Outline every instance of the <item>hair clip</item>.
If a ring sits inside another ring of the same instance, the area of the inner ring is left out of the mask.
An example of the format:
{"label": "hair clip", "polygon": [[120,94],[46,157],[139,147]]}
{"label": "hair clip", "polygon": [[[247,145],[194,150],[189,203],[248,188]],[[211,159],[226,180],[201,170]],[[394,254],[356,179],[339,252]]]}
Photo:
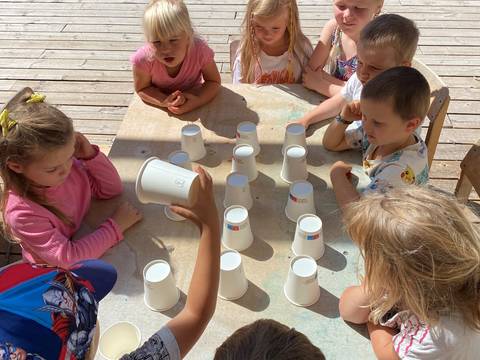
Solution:
{"label": "hair clip", "polygon": [[27,103],[38,103],[43,102],[46,97],[46,96],[37,92],[34,92],[29,98],[26,102]]}
{"label": "hair clip", "polygon": [[2,129],[2,133],[3,137],[7,136],[9,131],[17,124],[17,122],[9,117],[9,113],[7,109],[4,109],[0,115],[0,125]]}

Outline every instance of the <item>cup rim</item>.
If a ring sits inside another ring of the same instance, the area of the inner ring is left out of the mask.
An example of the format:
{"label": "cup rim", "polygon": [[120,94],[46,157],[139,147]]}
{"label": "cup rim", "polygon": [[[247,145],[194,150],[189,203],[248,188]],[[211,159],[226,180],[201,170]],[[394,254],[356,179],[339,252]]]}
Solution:
{"label": "cup rim", "polygon": [[[299,127],[303,127],[304,131],[302,132],[305,133],[306,131],[305,127],[301,124],[295,123],[289,123],[286,127],[286,132],[288,132],[288,129],[294,126]],[[300,134],[294,134],[297,135],[302,135]]]}
{"label": "cup rim", "polygon": [[237,132],[239,132],[239,128],[243,125],[246,124],[250,124],[254,125],[254,130],[250,132],[247,133],[251,133],[256,132],[257,128],[257,124],[253,123],[255,122],[249,121],[243,121],[237,124]]}
{"label": "cup rim", "polygon": [[[314,191],[313,186],[308,180],[296,180],[291,183],[289,189],[289,194],[292,194],[296,196],[297,198],[296,194],[294,194],[293,190],[295,185],[296,185],[299,183],[306,183],[310,186],[312,190],[310,194],[308,195],[309,197],[311,193],[312,195]],[[307,197],[301,197],[302,199],[305,198],[309,198]]]}
{"label": "cup rim", "polygon": [[[169,269],[169,274],[173,275],[173,271],[172,268],[168,262],[169,261],[167,261],[163,259],[155,259],[146,264],[143,269],[142,273],[143,281],[147,283],[152,284],[159,283],[157,282],[152,282],[146,279],[146,277],[145,277],[147,269],[151,266],[156,263],[164,263],[168,265]],[[163,282],[166,278],[161,280],[158,282]]]}
{"label": "cup rim", "polygon": [[[297,229],[303,233],[306,234],[315,234],[321,232],[323,228],[323,222],[319,216],[315,214],[311,213],[307,213],[299,216],[297,220]],[[313,217],[317,218],[320,222],[320,229],[317,231],[305,231],[305,230],[301,228],[300,223],[303,218],[307,218],[305,217]]]}
{"label": "cup rim", "polygon": [[255,156],[255,149],[252,145],[244,143],[243,144],[239,144],[234,146],[232,153],[234,158],[236,158],[235,153],[236,150],[241,147],[250,147],[252,150],[252,154],[250,155],[248,155],[248,157],[253,156]]}
{"label": "cup rim", "polygon": [[187,152],[183,150],[176,150],[171,152],[170,152],[167,157],[168,162],[172,164],[173,165],[180,166],[177,164],[172,162],[171,159],[173,156],[179,153],[181,153],[186,154],[187,158],[186,162],[190,162],[191,161],[188,152]]}
{"label": "cup rim", "polygon": [[[224,210],[224,223],[234,224],[239,226],[244,224],[245,223],[249,220],[249,213],[248,209],[244,206],[236,204],[228,207]],[[246,211],[247,215],[246,219],[240,222],[232,223],[234,222],[227,221],[227,213],[234,208],[240,208]]]}
{"label": "cup rim", "polygon": [[119,325],[120,324],[127,324],[133,328],[134,329],[138,339],[136,346],[137,349],[140,345],[142,340],[142,335],[138,326],[133,323],[129,321],[119,321],[114,323],[105,329],[102,333],[99,339],[98,346],[98,350],[103,357],[110,360],[110,359],[114,360],[113,359],[103,353],[102,348],[102,339],[104,338],[105,334],[109,332],[112,328]]}
{"label": "cup rim", "polygon": [[157,159],[160,160],[158,157],[153,156],[151,157],[146,159],[143,163],[140,169],[137,174],[137,177],[135,183],[135,191],[137,198],[141,203],[145,204],[149,203],[145,200],[143,191],[140,185],[143,174],[148,164],[152,161]]}
{"label": "cup rim", "polygon": [[308,149],[305,147],[301,145],[297,144],[291,144],[287,146],[286,146],[284,150],[284,156],[288,156],[287,155],[289,149],[294,147],[298,147],[302,148],[305,152],[304,156],[303,154],[302,157],[302,158],[307,156],[308,154]]}
{"label": "cup rim", "polygon": [[[201,135],[201,129],[199,125],[192,123],[184,125],[181,129],[181,135],[184,136],[189,137],[198,136],[199,132]],[[199,130],[198,131],[197,133],[191,135],[187,134],[184,133],[184,129],[188,128],[190,127],[194,127]]]}
{"label": "cup rim", "polygon": [[[296,255],[291,259],[290,264],[289,271],[293,272],[295,275],[296,276],[302,279],[306,279],[316,276],[314,275],[318,273],[318,265],[315,259],[312,257],[308,255]],[[315,269],[314,273],[309,275],[305,276],[300,275],[294,272],[293,268],[293,264],[298,260],[302,258],[305,258],[309,260],[315,264]]]}

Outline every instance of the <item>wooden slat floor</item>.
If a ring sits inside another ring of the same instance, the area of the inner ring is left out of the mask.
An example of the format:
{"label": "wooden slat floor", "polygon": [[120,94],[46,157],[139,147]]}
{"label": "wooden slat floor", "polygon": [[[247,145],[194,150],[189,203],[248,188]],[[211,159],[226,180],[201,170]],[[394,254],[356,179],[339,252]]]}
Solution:
{"label": "wooden slat floor", "polygon": [[[48,99],[73,118],[77,130],[83,132],[107,153],[118,130],[133,93],[131,70],[128,57],[143,41],[141,18],[147,0],[0,0],[0,105],[21,88],[27,85],[48,95]],[[452,193],[459,175],[459,163],[472,144],[480,138],[480,14],[480,0],[386,0],[384,11],[403,15],[414,20],[422,33],[416,56],[441,76],[450,89],[452,100],[431,171],[431,184]],[[216,60],[224,81],[229,83],[229,42],[238,36],[245,9],[246,0],[186,0],[192,20],[198,33],[202,35],[216,52]],[[302,28],[314,45],[324,24],[332,15],[331,0],[299,0]],[[479,195],[472,193],[470,204],[480,210]],[[0,247],[0,265],[6,248],[3,243]]]}

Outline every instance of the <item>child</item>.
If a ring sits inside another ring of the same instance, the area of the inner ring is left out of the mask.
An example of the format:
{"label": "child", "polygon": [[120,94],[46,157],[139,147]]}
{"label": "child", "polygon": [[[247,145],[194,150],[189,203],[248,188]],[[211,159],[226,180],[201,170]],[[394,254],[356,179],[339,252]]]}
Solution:
{"label": "child", "polygon": [[410,20],[395,14],[385,14],[377,17],[367,24],[361,33],[357,46],[358,67],[356,73],[352,75],[340,92],[323,102],[314,109],[303,116],[298,122],[307,127],[313,124],[338,115],[342,109],[344,105],[355,100],[360,100],[360,96],[363,85],[383,71],[396,66],[410,66],[417,47],[419,32],[414,23]]}
{"label": "child", "polygon": [[144,102],[153,106],[164,108],[177,115],[189,112],[211,101],[219,91],[221,79],[214,58],[214,53],[203,40],[194,34],[187,8],[182,0],[152,0],[146,8],[143,21],[144,31],[148,44],[137,50],[131,57],[133,68],[135,90]]}
{"label": "child", "polygon": [[113,215],[92,233],[75,241],[70,239],[79,228],[84,217],[89,209],[91,198],[108,199],[120,194],[122,190],[121,180],[114,167],[105,155],[100,152],[98,147],[89,143],[85,136],[74,131],[71,119],[54,107],[44,102],[44,96],[35,93],[29,88],[24,88],[6,106],[1,115],[0,172],[4,185],[2,197],[2,209],[5,227],[21,245],[24,260],[34,263],[39,263],[68,268],[73,264],[81,260],[100,257],[103,253],[123,239],[123,232],[141,219],[139,212],[127,203],[122,204]]}
{"label": "child", "polygon": [[[366,191],[376,190],[384,191],[392,187],[414,184],[421,185],[428,181],[428,163],[426,143],[416,134],[416,130],[422,122],[428,110],[430,102],[430,89],[427,81],[419,71],[410,67],[396,67],[385,71],[371,80],[363,87],[360,103],[354,102],[346,105],[336,120],[330,124],[325,133],[323,144],[327,150],[340,151],[353,148],[361,148],[363,153],[363,170],[372,179]],[[347,203],[356,200],[359,196],[349,177],[351,166],[339,161],[332,166],[331,173],[332,185],[340,207],[343,208]],[[348,130],[347,126],[358,118],[362,118],[362,125],[358,128]]]}
{"label": "child", "polygon": [[[361,32],[365,25],[380,13],[383,4],[383,0],[334,0],[334,19],[331,19],[324,27],[321,34],[320,39],[313,53],[305,72],[303,76],[303,82],[304,86],[326,96],[331,97],[339,92],[351,76],[355,73],[357,66],[357,43]],[[326,64],[327,66],[327,71],[323,71]]]}
{"label": "child", "polygon": [[350,322],[367,324],[373,349],[378,359],[434,359],[438,360],[463,359],[477,359],[480,351],[480,233],[467,219],[461,206],[454,200],[443,194],[417,186],[392,190],[384,194],[373,193],[350,205],[344,215],[346,229],[352,239],[359,247],[364,261],[365,275],[362,285],[347,288],[341,296],[339,307],[342,318]]}
{"label": "child", "polygon": [[297,83],[301,81],[301,74],[313,50],[310,42],[301,31],[297,5],[295,0],[249,0],[243,24],[243,33],[233,66],[233,83],[277,84],[282,83]]}

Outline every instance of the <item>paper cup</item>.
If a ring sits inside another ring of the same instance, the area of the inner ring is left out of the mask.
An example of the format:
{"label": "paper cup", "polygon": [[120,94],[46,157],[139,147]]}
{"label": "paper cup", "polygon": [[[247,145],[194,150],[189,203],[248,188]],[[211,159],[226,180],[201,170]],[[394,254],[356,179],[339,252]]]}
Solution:
{"label": "paper cup", "polygon": [[290,145],[286,150],[284,155],[283,164],[281,172],[281,177],[285,182],[290,183],[300,180],[305,180],[308,178],[307,163],[306,158],[307,152],[305,148],[301,146],[295,145]]}
{"label": "paper cup", "polygon": [[289,194],[285,211],[287,218],[292,221],[297,222],[298,218],[302,215],[307,214],[316,214],[313,192],[313,188],[312,184],[304,180],[302,180],[293,182],[290,186]]}
{"label": "paper cup", "polygon": [[152,310],[157,311],[165,311],[173,307],[179,301],[180,293],[176,286],[174,278],[172,274],[170,265],[165,260],[154,260],[147,264],[143,270],[144,288],[144,301],[146,306]]}
{"label": "paper cup", "polygon": [[302,124],[292,123],[287,126],[286,128],[283,146],[282,147],[282,155],[284,155],[286,149],[291,145],[296,145],[301,146],[307,149],[306,137],[305,132],[305,128]]}
{"label": "paper cup", "polygon": [[219,297],[225,300],[235,300],[243,296],[246,292],[248,288],[248,280],[246,279],[242,263],[241,255],[236,250],[227,250],[222,252],[220,262],[220,270]]}
{"label": "paper cup", "polygon": [[177,214],[172,211],[169,207],[170,206],[165,206],[164,209],[164,213],[166,217],[170,220],[178,222],[186,220],[184,217]]}
{"label": "paper cup", "polygon": [[188,206],[192,206],[196,201],[200,185],[197,173],[190,171],[161,160],[155,157],[146,160],[142,166],[137,176],[136,183],[136,193],[138,198],[141,203],[154,203],[168,205],[174,203]]}
{"label": "paper cup", "polygon": [[99,350],[101,355],[108,360],[116,360],[121,358],[122,356],[131,352],[139,347],[141,343],[141,333],[137,326],[129,322],[119,322],[114,324],[105,330],[99,340]]}
{"label": "paper cup", "polygon": [[173,152],[169,154],[168,158],[168,162],[172,164],[183,168],[188,170],[192,170],[192,166],[189,155],[187,152],[180,150]]}
{"label": "paper cup", "polygon": [[294,239],[292,246],[292,250],[295,255],[306,255],[311,257],[316,260],[317,260],[323,256],[325,248],[323,240],[322,223],[321,219],[317,216],[313,214],[304,214],[298,218]]}
{"label": "paper cup", "polygon": [[224,221],[222,237],[222,243],[226,248],[239,251],[243,251],[250,247],[254,239],[249,222],[248,211],[244,206],[235,205],[226,209],[224,213]]}
{"label": "paper cup", "polygon": [[203,140],[201,130],[199,126],[194,124],[190,124],[184,126],[181,130],[181,149],[188,153],[191,161],[197,161],[201,159],[206,156],[206,151]]}
{"label": "paper cup", "polygon": [[288,274],[286,282],[284,286],[284,293],[287,299],[293,304],[297,306],[307,307],[312,305],[318,301],[320,294],[320,290],[317,277],[317,265],[314,259],[308,256],[296,256],[291,260]]}
{"label": "paper cup", "polygon": [[248,210],[252,207],[253,201],[247,176],[236,172],[228,174],[226,181],[225,192],[224,207],[226,208],[233,205],[239,205],[243,206]]}
{"label": "paper cup", "polygon": [[260,152],[260,147],[257,134],[257,128],[255,124],[251,122],[246,121],[241,123],[237,125],[236,140],[236,145],[240,145],[245,144],[251,145],[254,149],[254,156],[257,156]]}
{"label": "paper cup", "polygon": [[232,172],[238,172],[247,176],[249,181],[249,182],[253,181],[257,178],[258,174],[256,166],[256,162],[254,154],[254,148],[250,145],[238,145],[234,147],[233,151],[232,168]]}

